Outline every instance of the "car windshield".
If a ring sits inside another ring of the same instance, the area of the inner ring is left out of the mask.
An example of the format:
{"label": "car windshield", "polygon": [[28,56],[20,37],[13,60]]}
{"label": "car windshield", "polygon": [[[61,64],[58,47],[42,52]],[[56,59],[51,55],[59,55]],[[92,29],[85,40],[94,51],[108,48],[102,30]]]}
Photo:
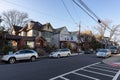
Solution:
{"label": "car windshield", "polygon": [[105,49],[100,49],[97,51],[102,52],[107,52],[107,50]]}
{"label": "car windshield", "polygon": [[110,46],[112,47],[109,47],[109,49],[116,49],[118,48],[114,46]]}
{"label": "car windshield", "polygon": [[58,52],[62,50],[58,49],[53,52]]}

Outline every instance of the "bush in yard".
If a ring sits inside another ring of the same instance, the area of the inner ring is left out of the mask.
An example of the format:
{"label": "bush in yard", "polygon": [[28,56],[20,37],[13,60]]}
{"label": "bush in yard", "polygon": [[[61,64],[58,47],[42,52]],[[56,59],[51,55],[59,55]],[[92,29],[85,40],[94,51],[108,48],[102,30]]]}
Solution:
{"label": "bush in yard", "polygon": [[41,48],[37,48],[36,50],[39,56],[44,56],[46,54],[45,50]]}
{"label": "bush in yard", "polygon": [[12,47],[8,46],[5,46],[3,52],[4,54],[8,54],[9,51],[13,51]]}

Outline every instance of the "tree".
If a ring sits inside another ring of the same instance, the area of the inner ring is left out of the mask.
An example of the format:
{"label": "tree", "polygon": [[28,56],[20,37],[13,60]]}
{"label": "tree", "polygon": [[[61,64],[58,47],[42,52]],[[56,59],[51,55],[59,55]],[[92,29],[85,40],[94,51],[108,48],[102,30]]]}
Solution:
{"label": "tree", "polygon": [[110,41],[111,39],[115,34],[116,37],[116,33],[117,35],[120,30],[120,25],[113,25],[111,28],[110,32],[109,30],[110,34]]}
{"label": "tree", "polygon": [[2,15],[5,25],[5,26],[9,28],[10,27],[13,25],[22,26],[24,26],[29,19],[28,18],[28,14],[23,12],[20,12],[16,10],[8,10],[10,11],[3,12]]}
{"label": "tree", "polygon": [[101,38],[103,38],[107,28],[108,28],[111,23],[111,20],[104,19],[106,20],[102,20],[102,24],[104,24],[102,26],[100,25],[95,26],[95,28],[98,32],[100,34]]}
{"label": "tree", "polygon": [[110,41],[111,39],[120,29],[120,25],[111,25],[112,21],[107,19],[103,20],[102,21],[103,26],[97,25],[99,26],[95,26],[95,28],[99,33],[101,37],[102,38],[103,38],[106,31],[107,30],[108,30],[109,38]]}

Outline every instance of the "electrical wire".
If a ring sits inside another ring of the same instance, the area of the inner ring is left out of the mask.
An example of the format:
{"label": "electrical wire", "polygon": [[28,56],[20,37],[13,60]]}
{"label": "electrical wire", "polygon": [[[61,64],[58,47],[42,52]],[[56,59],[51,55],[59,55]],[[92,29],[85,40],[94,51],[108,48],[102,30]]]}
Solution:
{"label": "electrical wire", "polygon": [[98,22],[94,17],[89,14],[89,12],[88,12],[80,5],[74,0],[71,0],[80,8],[89,16],[96,22],[98,23]]}
{"label": "electrical wire", "polygon": [[[105,29],[108,28],[109,30],[111,30],[111,28],[107,26],[106,25],[105,23],[104,23],[100,20],[100,18],[97,17],[97,15],[95,15],[95,13],[92,10],[90,10],[90,8],[87,7],[87,5],[82,0],[78,0],[80,4],[79,4],[74,0],[73,1],[77,6],[80,7],[87,15],[90,16],[94,21],[97,22],[99,25],[102,26],[103,28],[105,28]],[[80,5],[80,4],[82,4]],[[81,5],[83,5],[81,6]],[[84,6],[82,7],[82,6]],[[90,14],[90,13],[92,13]],[[92,15],[94,15],[92,16]],[[93,17],[93,16],[95,16]],[[95,18],[97,18],[95,19]],[[92,15],[91,14],[92,14]],[[96,20],[97,19],[97,20]]]}
{"label": "electrical wire", "polygon": [[95,17],[99,20],[101,19],[88,7],[82,0],[78,0],[81,5],[92,14],[95,16],[93,17]]}
{"label": "electrical wire", "polygon": [[[98,16],[85,4],[82,0],[78,0],[81,5],[88,11],[93,15],[95,15],[93,16],[97,18],[95,19],[97,19],[99,24],[103,27],[106,27],[106,24],[102,22]],[[111,28],[107,26],[108,29],[111,30]],[[101,23],[102,23],[102,24],[101,25]]]}
{"label": "electrical wire", "polygon": [[61,20],[68,21],[66,19],[60,18],[54,16],[49,14],[50,13],[43,12],[33,9],[29,7],[24,6],[17,3],[6,0],[3,0],[3,1],[13,5],[18,6],[22,8],[26,9],[35,13],[40,14],[41,13],[42,14],[50,17],[61,21]]}
{"label": "electrical wire", "polygon": [[71,1],[71,5],[73,5],[74,10],[79,19],[80,19],[80,16],[77,11],[73,2],[74,1]]}
{"label": "electrical wire", "polygon": [[74,23],[76,24],[76,23],[70,12],[67,7],[64,1],[62,0],[61,0],[66,10]]}

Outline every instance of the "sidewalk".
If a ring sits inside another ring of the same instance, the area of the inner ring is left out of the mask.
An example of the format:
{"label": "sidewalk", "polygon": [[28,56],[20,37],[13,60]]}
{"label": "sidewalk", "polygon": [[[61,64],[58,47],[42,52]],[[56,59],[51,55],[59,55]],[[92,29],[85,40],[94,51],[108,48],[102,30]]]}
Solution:
{"label": "sidewalk", "polygon": [[107,59],[105,59],[104,58],[103,63],[109,64],[107,65],[117,66],[118,67],[119,66],[120,68],[120,54],[116,54],[118,55],[114,55],[114,56]]}

